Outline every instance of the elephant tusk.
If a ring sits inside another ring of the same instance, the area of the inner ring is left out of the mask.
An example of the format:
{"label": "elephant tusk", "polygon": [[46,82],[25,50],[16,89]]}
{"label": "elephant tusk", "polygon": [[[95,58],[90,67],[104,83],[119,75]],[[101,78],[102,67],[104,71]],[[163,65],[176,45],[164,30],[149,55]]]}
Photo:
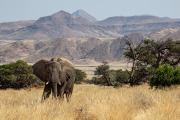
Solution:
{"label": "elephant tusk", "polygon": [[46,85],[50,83],[48,82],[50,81],[46,82]]}
{"label": "elephant tusk", "polygon": [[59,85],[61,85],[61,82],[58,82]]}

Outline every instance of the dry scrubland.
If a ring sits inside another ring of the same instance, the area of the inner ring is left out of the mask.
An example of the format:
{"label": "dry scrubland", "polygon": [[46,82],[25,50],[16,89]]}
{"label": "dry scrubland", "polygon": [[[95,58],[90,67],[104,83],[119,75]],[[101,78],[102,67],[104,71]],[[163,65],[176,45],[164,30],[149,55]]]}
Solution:
{"label": "dry scrubland", "polygon": [[[84,70],[82,71],[86,72],[87,76],[87,79],[92,79],[95,75],[94,76],[94,71],[95,71],[97,66],[102,65],[103,63],[92,61],[94,62],[90,61],[85,61],[85,64],[84,61],[80,61],[82,62],[80,63],[75,64],[75,68],[77,69]],[[120,61],[118,62],[110,62],[108,63],[110,67],[110,69],[115,70],[121,69],[124,70],[130,70],[132,65],[132,63],[127,63],[127,61]]]}
{"label": "dry scrubland", "polygon": [[33,88],[29,90],[11,90],[13,89],[5,90],[0,90],[0,119],[3,120],[180,120],[180,87],[175,87],[164,90],[152,90],[146,85],[139,86],[131,88],[125,86],[121,88],[117,89],[110,87],[99,86],[91,85],[85,85],[75,85],[74,92],[70,103],[65,102],[67,101],[62,102],[55,100],[49,99],[43,103],[40,102],[42,93],[42,89]]}

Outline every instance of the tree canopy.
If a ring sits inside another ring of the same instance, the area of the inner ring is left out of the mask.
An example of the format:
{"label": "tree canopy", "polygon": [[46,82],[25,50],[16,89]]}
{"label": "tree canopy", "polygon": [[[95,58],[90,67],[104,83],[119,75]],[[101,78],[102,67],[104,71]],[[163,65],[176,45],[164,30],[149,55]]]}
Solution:
{"label": "tree canopy", "polygon": [[154,74],[155,74],[155,70],[162,64],[169,64],[173,66],[174,66],[180,63],[180,41],[173,41],[170,38],[165,41],[157,41],[146,39],[148,40],[144,40],[135,47],[133,47],[130,41],[131,40],[126,40],[127,47],[125,52],[124,53],[125,57],[129,59],[129,60],[133,62],[133,66],[131,72],[130,79],[131,85],[139,84],[139,82],[142,82],[144,78],[151,76]]}
{"label": "tree canopy", "polygon": [[0,66],[0,87],[4,89],[9,88],[19,89],[20,88],[26,87],[32,84],[37,80],[36,76],[32,73],[32,67],[30,66],[25,62],[21,60],[19,60],[14,63],[7,64],[3,65]]}

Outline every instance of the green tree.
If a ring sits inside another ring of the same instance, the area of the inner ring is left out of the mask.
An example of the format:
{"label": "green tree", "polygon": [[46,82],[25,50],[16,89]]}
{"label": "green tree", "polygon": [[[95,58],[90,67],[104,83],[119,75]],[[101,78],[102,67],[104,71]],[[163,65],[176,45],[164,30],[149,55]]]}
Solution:
{"label": "green tree", "polygon": [[104,75],[108,73],[110,68],[110,67],[107,62],[104,62],[103,65],[101,65],[97,67],[96,68],[95,75]]}
{"label": "green tree", "polygon": [[29,86],[30,85],[31,85],[37,81],[37,80],[36,76],[32,73],[32,67],[30,66],[25,62],[21,60],[19,60],[14,63],[7,64],[3,65],[0,66],[0,84],[1,88],[5,89],[8,88],[12,88],[17,89]]}
{"label": "green tree", "polygon": [[169,64],[174,66],[180,63],[180,41],[173,41],[169,38],[168,40],[160,42],[160,41],[149,40],[145,40],[140,43],[134,48],[133,48],[131,43],[130,40],[126,40],[127,47],[125,52],[124,53],[125,57],[129,59],[133,64],[130,76],[130,82],[131,86],[138,84],[146,79],[150,78],[155,72],[159,65],[164,64]]}
{"label": "green tree", "polygon": [[180,84],[180,69],[179,67],[173,68],[175,67],[168,65],[170,64],[165,64],[161,65],[156,69],[155,76],[153,76],[150,80],[150,85],[153,89],[153,87],[157,88],[161,88],[168,87],[172,85]]}
{"label": "green tree", "polygon": [[76,75],[76,79],[75,77],[76,81],[76,82],[80,82],[85,81],[86,77],[87,79],[87,74],[83,71],[79,69],[75,69]]}
{"label": "green tree", "polygon": [[128,71],[124,71],[121,69],[120,69],[116,71],[116,81],[120,82],[121,83],[128,83],[129,81],[129,76]]}
{"label": "green tree", "polygon": [[119,70],[110,70],[110,67],[106,61],[105,63],[102,64],[104,65],[101,65],[96,68],[95,75],[100,75],[97,77],[93,77],[92,81],[91,82],[95,84],[99,84],[104,85],[117,87],[122,86],[122,84],[127,82],[129,79],[129,75],[127,71],[122,71],[121,69]]}

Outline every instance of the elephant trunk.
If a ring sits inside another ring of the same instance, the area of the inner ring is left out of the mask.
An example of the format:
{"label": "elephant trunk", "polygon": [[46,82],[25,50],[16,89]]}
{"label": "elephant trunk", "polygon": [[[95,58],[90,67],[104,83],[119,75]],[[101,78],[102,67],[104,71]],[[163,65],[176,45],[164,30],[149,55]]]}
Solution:
{"label": "elephant trunk", "polygon": [[56,98],[57,98],[57,82],[53,82],[52,85],[52,89],[53,97]]}

